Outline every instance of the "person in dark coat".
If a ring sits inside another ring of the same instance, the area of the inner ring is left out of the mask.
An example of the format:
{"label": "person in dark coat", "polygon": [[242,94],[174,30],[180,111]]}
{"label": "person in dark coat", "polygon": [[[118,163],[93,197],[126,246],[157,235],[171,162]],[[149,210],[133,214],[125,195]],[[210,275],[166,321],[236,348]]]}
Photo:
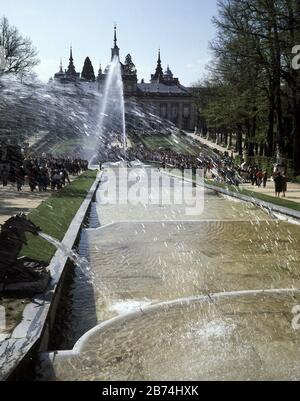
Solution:
{"label": "person in dark coat", "polygon": [[19,166],[21,167],[17,167],[15,171],[15,176],[17,185],[17,189],[19,193],[20,192],[25,183],[25,172],[23,168],[23,167]]}
{"label": "person in dark coat", "polygon": [[274,179],[275,185],[275,193],[277,197],[280,197],[280,195],[283,191],[283,178],[280,172],[279,172],[275,175]]}
{"label": "person in dark coat", "polygon": [[34,191],[37,185],[37,181],[36,172],[34,168],[31,168],[28,173],[28,179],[29,185],[31,192],[35,192]]}
{"label": "person in dark coat", "polygon": [[282,177],[282,187],[283,197],[286,197],[287,187],[287,182],[288,182],[286,174],[285,173]]}
{"label": "person in dark coat", "polygon": [[263,174],[263,187],[265,188],[267,187],[268,177],[268,173],[266,170]]}

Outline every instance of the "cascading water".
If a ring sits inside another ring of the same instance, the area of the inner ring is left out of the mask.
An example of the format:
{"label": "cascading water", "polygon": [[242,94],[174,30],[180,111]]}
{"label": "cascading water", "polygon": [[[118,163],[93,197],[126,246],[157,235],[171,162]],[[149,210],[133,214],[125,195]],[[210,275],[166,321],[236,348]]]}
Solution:
{"label": "cascading water", "polygon": [[84,257],[81,256],[76,252],[72,249],[69,249],[56,239],[49,235],[42,232],[41,233],[40,231],[39,236],[54,246],[58,249],[59,249],[79,268],[82,274],[90,276],[89,277],[89,279],[92,279],[92,275],[90,266],[88,260]]}
{"label": "cascading water", "polygon": [[122,144],[124,160],[126,160],[127,148],[126,123],[125,118],[125,107],[123,83],[120,63],[119,58],[115,55],[109,67],[109,71],[106,80],[102,103],[99,124],[100,137],[103,141],[107,135],[111,138],[109,139],[118,141]]}
{"label": "cascading water", "polygon": [[[27,76],[22,81],[13,74],[0,75],[0,124],[3,129],[1,133],[1,140],[17,140],[21,146],[29,142],[32,147],[28,154],[33,153],[41,154],[45,152],[48,154],[59,149],[63,141],[73,141],[80,146],[80,156],[88,159],[94,144],[92,135],[96,130],[98,120],[96,111],[99,107],[100,95],[98,91],[84,83],[80,85],[62,85],[54,80],[45,84],[33,76]],[[70,138],[69,132],[72,132],[72,138]]]}

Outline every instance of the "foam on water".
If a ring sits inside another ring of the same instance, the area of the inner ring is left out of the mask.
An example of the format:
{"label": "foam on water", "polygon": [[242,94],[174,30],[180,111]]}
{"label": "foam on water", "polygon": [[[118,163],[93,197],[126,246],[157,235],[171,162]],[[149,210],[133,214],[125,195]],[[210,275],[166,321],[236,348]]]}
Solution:
{"label": "foam on water", "polygon": [[236,327],[236,326],[232,320],[225,321],[223,320],[214,320],[206,323],[202,322],[196,323],[192,325],[187,333],[187,337],[190,338],[201,341],[208,341],[214,338],[219,338],[225,341],[226,337],[230,337],[233,333]]}
{"label": "foam on water", "polygon": [[145,307],[151,304],[153,302],[150,300],[119,300],[121,301],[116,301],[112,304],[109,306],[110,310],[118,315],[123,315],[131,313],[140,310]]}

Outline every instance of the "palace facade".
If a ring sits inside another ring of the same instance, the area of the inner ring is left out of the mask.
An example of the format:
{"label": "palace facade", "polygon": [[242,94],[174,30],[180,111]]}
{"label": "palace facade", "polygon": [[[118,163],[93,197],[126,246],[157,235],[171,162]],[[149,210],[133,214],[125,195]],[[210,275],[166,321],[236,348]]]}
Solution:
{"label": "palace facade", "polygon": [[[126,56],[124,63],[120,62],[123,81],[125,98],[131,98],[137,101],[140,106],[149,107],[160,117],[168,120],[175,124],[178,128],[189,131],[194,131],[198,121],[197,110],[193,95],[192,90],[181,85],[179,79],[174,76],[169,66],[164,71],[162,65],[160,49],[155,72],[151,76],[149,83],[142,80],[138,82],[137,70],[130,54]],[[55,74],[54,79],[62,83],[83,82],[87,82],[94,83],[98,90],[103,90],[106,78],[109,71],[109,64],[104,70],[100,67],[97,78],[95,76],[94,71],[89,59],[86,60],[84,69],[82,74],[77,73],[74,65],[73,52],[71,47],[68,69],[64,71],[61,62],[59,72]],[[114,35],[114,46],[111,50],[111,61],[116,56],[120,61],[120,49],[117,43],[117,31],[115,26]]]}

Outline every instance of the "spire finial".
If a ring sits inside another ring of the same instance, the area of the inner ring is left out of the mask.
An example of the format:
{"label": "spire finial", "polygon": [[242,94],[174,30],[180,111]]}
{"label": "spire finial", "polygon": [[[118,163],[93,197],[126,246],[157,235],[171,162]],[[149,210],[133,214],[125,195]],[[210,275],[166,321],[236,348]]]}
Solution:
{"label": "spire finial", "polygon": [[115,22],[114,27],[114,47],[117,48],[117,25]]}
{"label": "spire finial", "polygon": [[62,58],[60,58],[60,73],[63,73],[63,69]]}

